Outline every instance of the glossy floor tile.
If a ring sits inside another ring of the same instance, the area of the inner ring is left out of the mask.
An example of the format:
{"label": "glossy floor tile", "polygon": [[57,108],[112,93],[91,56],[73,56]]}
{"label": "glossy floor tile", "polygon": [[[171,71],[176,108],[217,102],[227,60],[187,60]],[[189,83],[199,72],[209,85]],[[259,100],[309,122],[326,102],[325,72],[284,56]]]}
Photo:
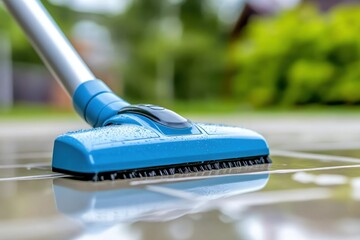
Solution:
{"label": "glossy floor tile", "polygon": [[[32,138],[15,137],[8,141],[0,134],[0,239],[360,239],[360,155],[357,149],[357,136],[353,136],[351,142],[341,141],[342,137],[333,140],[334,132],[326,136],[326,131],[319,131],[323,137],[314,137],[309,141],[293,137],[310,134],[302,132],[307,128],[289,129],[289,138],[286,140],[286,130],[277,125],[275,118],[268,124],[274,128],[267,130],[268,140],[271,147],[272,164],[163,177],[97,182],[88,182],[73,180],[68,176],[51,172],[52,137],[65,127],[77,127],[79,123],[69,124],[60,128],[47,124],[48,135],[42,131]],[[256,129],[263,129],[265,122],[258,122],[251,125]],[[327,138],[332,141],[322,141]],[[342,127],[336,128],[340,132]]]}

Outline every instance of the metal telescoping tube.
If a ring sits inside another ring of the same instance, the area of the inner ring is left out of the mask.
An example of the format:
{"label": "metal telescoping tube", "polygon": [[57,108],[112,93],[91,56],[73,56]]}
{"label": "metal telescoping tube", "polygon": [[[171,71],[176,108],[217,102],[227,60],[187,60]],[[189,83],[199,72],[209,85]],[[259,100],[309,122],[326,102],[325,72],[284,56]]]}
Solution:
{"label": "metal telescoping tube", "polygon": [[43,6],[38,0],[3,0],[4,4],[15,19],[25,32],[34,47],[52,73],[62,84],[70,95],[72,96],[76,88],[81,84],[87,81],[96,79],[93,74],[72,46]]}

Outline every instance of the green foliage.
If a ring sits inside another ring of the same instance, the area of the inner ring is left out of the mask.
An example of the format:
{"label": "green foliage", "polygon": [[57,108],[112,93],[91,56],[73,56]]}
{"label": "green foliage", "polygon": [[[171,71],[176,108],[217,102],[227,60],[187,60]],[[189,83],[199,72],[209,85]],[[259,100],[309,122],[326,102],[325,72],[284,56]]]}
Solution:
{"label": "green foliage", "polygon": [[[158,98],[157,86],[160,81],[173,86],[173,96],[179,100],[213,98],[219,96],[221,82],[223,78],[226,43],[223,39],[224,35],[219,26],[217,15],[204,12],[201,0],[184,1],[179,3],[173,3],[169,1],[147,0],[135,0],[125,13],[108,19],[112,35],[119,49],[119,55],[126,57],[118,65],[118,70],[125,82],[125,94],[129,97],[145,101]],[[165,101],[172,99],[158,99]],[[167,89],[164,91],[172,91]]]}
{"label": "green foliage", "polygon": [[[38,55],[30,44],[22,30],[12,18],[5,8],[0,6],[0,32],[8,35],[10,39],[12,47],[12,57],[13,61],[17,62],[36,63],[42,63]],[[74,12],[69,9],[65,7],[55,6],[51,4],[47,1],[42,1],[42,2],[46,8],[57,22],[61,28],[67,34],[75,22],[79,14],[74,14]]]}
{"label": "green foliage", "polygon": [[4,8],[0,7],[0,26],[1,34],[5,34],[10,37],[12,48],[13,59],[17,61],[28,62],[35,62],[39,61],[39,59],[25,37],[22,31]]}
{"label": "green foliage", "polygon": [[260,107],[279,104],[284,105],[293,105],[317,103],[326,104],[360,104],[360,94],[358,90],[360,86],[360,6],[343,6],[322,14],[313,6],[306,5],[293,10],[269,17],[255,18],[249,24],[244,34],[237,42],[231,53],[232,58],[237,69],[234,79],[234,94],[237,99],[249,102],[253,105]]}
{"label": "green foliage", "polygon": [[[75,23],[80,20],[96,21],[110,30],[117,53],[112,68],[120,81],[124,81],[124,98],[145,101],[171,102],[172,98],[185,102],[189,100],[202,101],[221,99],[224,87],[232,89],[232,96],[226,96],[229,101],[242,101],[257,107],[274,106],[282,105],[286,106],[310,104],[360,104],[360,35],[360,5],[342,6],[321,14],[314,6],[304,5],[292,10],[269,16],[253,17],[238,40],[233,43],[228,42],[229,30],[221,24],[215,12],[204,10],[204,0],[165,1],[151,0],[133,0],[125,12],[114,16],[76,12],[66,7],[56,6],[43,1],[46,7],[67,35]],[[11,37],[14,62],[40,62],[39,58],[30,45],[22,32],[5,10],[0,8],[0,29]],[[159,94],[159,92],[171,92],[167,94]]]}
{"label": "green foliage", "polygon": [[[173,98],[182,100],[193,99],[209,99],[217,97],[220,92],[220,87],[223,77],[226,49],[225,37],[216,14],[204,11],[203,0],[187,0],[176,3],[169,1],[147,0],[132,0],[126,12],[113,16],[77,12],[67,7],[52,4],[47,1],[42,2],[63,31],[68,37],[72,27],[80,20],[87,20],[94,21],[108,28],[110,32],[117,50],[117,57],[113,63],[113,70],[119,81],[125,81],[124,88],[125,97],[139,101],[150,101],[155,99],[161,101],[167,101]],[[14,62],[42,63],[40,59],[33,49],[20,28],[4,9],[0,7],[0,28],[10,36],[12,47],[12,57]],[[174,91],[169,94],[159,94],[159,91]],[[160,89],[165,83],[172,87]],[[160,99],[167,95],[169,99]]]}

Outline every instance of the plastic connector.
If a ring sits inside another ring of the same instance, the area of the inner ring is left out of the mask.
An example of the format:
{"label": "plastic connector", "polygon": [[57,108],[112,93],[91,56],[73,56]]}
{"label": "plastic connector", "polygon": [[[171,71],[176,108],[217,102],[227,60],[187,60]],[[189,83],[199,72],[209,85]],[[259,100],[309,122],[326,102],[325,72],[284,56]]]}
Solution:
{"label": "plastic connector", "polygon": [[124,107],[130,104],[122,99],[112,92],[108,86],[99,80],[89,80],[78,86],[73,95],[73,104],[75,109],[82,118],[93,127],[98,127],[102,126],[105,121],[114,116]]}

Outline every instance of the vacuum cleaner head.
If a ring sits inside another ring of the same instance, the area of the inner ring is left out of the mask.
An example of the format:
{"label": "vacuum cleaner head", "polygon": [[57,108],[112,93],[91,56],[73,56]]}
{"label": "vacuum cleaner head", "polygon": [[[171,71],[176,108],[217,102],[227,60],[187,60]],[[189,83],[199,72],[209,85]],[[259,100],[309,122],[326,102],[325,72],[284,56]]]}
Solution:
{"label": "vacuum cleaner head", "polygon": [[269,150],[265,140],[258,134],[246,129],[231,127],[193,123],[171,111],[157,106],[149,105],[131,105],[113,93],[102,81],[94,79],[95,77],[70,44],[39,1],[21,1],[3,0],[6,6],[24,30],[44,61],[72,97],[75,109],[83,119],[95,129],[68,133],[57,138],[54,145],[53,160],[52,166],[54,171],[67,173],[87,179],[102,180],[108,179],[141,177],[173,174],[269,163]]}
{"label": "vacuum cleaner head", "polygon": [[157,106],[149,105],[131,105],[122,109],[119,114],[105,122],[105,126],[91,129],[68,133],[58,137],[55,142],[53,156],[53,171],[67,173],[83,179],[94,180],[113,180],[117,178],[125,179],[139,177],[148,177],[188,173],[193,172],[270,163],[268,146],[264,138],[255,132],[243,128],[199,123],[193,123],[171,111]]}

